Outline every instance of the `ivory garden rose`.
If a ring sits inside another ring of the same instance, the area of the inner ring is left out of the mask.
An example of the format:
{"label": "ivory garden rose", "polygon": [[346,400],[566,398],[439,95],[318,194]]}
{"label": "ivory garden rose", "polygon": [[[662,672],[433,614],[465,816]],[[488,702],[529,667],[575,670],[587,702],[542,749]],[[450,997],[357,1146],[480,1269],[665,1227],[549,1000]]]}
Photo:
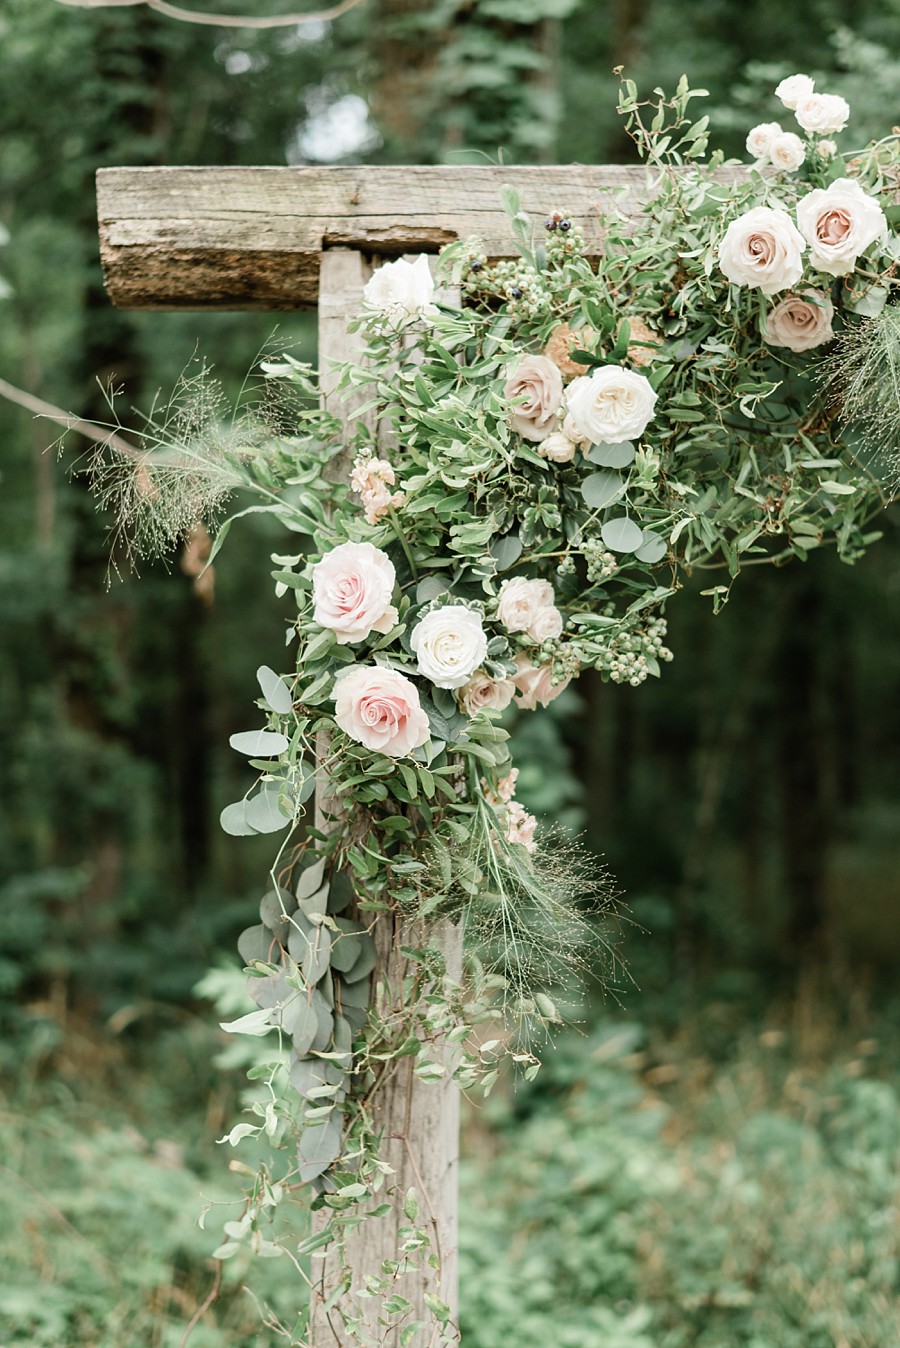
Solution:
{"label": "ivory garden rose", "polygon": [[646,376],[617,365],[606,365],[595,368],[591,375],[578,378],[569,386],[567,397],[567,411],[580,437],[595,443],[616,443],[640,439],[653,417],[657,395]]}
{"label": "ivory garden rose", "polygon": [[770,295],[789,288],[797,282],[802,274],[805,240],[785,210],[759,205],[744,213],[729,225],[718,249],[719,266],[728,280],[735,284],[761,290],[763,294]]}
{"label": "ivory garden rose", "polygon": [[783,134],[780,124],[775,122],[759,124],[751,129],[746,138],[746,148],[749,154],[760,160],[768,159],[770,149],[776,138]]}
{"label": "ivory garden rose", "polygon": [[437,311],[433,304],[434,284],[427,255],[420,254],[412,264],[402,259],[384,264],[375,271],[363,290],[364,307],[371,313],[381,315],[389,325],[395,326],[416,317],[431,318]]}
{"label": "ivory garden rose", "polygon": [[555,596],[551,583],[545,580],[522,577],[514,577],[504,581],[499,591],[497,618],[509,633],[523,632],[538,643],[559,636],[563,625],[562,616],[555,604]]}
{"label": "ivory garden rose", "polygon": [[840,96],[811,92],[798,100],[794,109],[796,118],[800,126],[809,134],[826,135],[843,131],[849,119],[850,109],[846,100]]}
{"label": "ivory garden rose", "polygon": [[815,269],[836,276],[845,275],[852,271],[859,256],[875,242],[887,238],[887,225],[884,213],[878,202],[866,193],[855,180],[847,178],[836,179],[827,189],[813,189],[797,203],[797,220],[802,234],[810,247],[810,262]]}
{"label": "ivory garden rose", "polygon": [[356,665],[337,677],[334,690],[336,724],[351,738],[373,752],[383,753],[390,757],[405,756],[428,741],[430,733],[429,722],[420,702],[418,690],[412,681],[398,671],[375,665]]}
{"label": "ivory garden rose", "polygon": [[545,440],[556,429],[557,415],[562,399],[563,385],[561,373],[557,365],[545,356],[531,355],[521,360],[507,380],[504,389],[506,400],[518,403],[511,408],[510,419],[513,429],[529,441],[538,442]]}
{"label": "ivory garden rose", "polygon": [[805,148],[802,140],[793,132],[781,132],[772,142],[768,151],[769,162],[776,168],[782,171],[794,171],[800,168],[805,160]]}
{"label": "ivory garden rose", "polygon": [[828,295],[823,291],[808,290],[801,293],[788,295],[766,316],[763,326],[763,337],[770,346],[783,346],[797,353],[813,349],[833,339],[832,321],[834,308]]}
{"label": "ivory garden rose", "polygon": [[480,613],[461,605],[448,604],[429,613],[414,627],[410,637],[410,646],[417,659],[418,670],[437,687],[448,689],[458,688],[465,684],[483,661],[487,653],[487,640]]}
{"label": "ivory garden rose", "polygon": [[391,603],[396,577],[394,566],[387,554],[372,544],[347,542],[332,548],[312,569],[314,607],[314,619],[320,626],[334,632],[338,645],[361,642],[373,632],[386,633],[397,623],[397,610]]}
{"label": "ivory garden rose", "polygon": [[800,100],[809,96],[814,92],[814,82],[807,74],[795,74],[784,79],[778,84],[774,93],[788,110],[795,110]]}

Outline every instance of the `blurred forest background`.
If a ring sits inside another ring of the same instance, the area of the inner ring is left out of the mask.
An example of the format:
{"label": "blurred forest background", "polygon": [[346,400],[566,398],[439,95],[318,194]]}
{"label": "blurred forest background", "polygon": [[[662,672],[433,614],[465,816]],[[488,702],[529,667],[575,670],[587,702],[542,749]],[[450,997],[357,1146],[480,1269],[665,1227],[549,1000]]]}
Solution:
{"label": "blurred forest background", "polygon": [[[900,511],[895,507],[871,556],[850,570],[825,553],[780,571],[748,570],[722,614],[713,618],[702,578],[669,609],[673,663],[654,686],[615,688],[586,677],[547,714],[516,726],[523,798],[529,807],[573,826],[606,861],[626,902],[619,997],[588,1005],[532,1088],[501,1091],[467,1121],[463,1222],[462,1328],[468,1348],[887,1348],[898,1342],[900,1199],[896,968],[900,952]],[[227,989],[236,936],[257,904],[270,844],[221,835],[217,812],[244,789],[227,735],[246,726],[259,663],[281,666],[283,612],[267,573],[279,536],[249,516],[217,561],[214,603],[199,598],[178,559],[109,578],[109,527],[78,471],[85,444],[72,434],[57,460],[52,426],[0,399],[0,1196],[0,1341],[4,1345],[177,1345],[209,1282],[215,1232],[196,1228],[201,1195],[236,1198],[214,1140],[234,1120],[241,1083],[196,986]],[[682,71],[709,90],[714,142],[739,155],[748,127],[781,114],[770,91],[779,77],[802,69],[852,104],[845,146],[889,131],[900,83],[900,0],[450,0],[369,0],[337,21],[259,33],[182,25],[134,7],[84,12],[43,0],[0,0],[0,277],[0,378],[85,417],[108,418],[100,387],[111,379],[144,409],[200,351],[234,391],[276,323],[269,315],[117,314],[106,301],[98,262],[93,177],[100,165],[631,161],[615,112],[616,64],[642,85],[672,87]],[[289,1320],[298,1300],[284,1269],[228,1266],[223,1298],[191,1335],[191,1348],[240,1348],[286,1341],[264,1328],[241,1279]],[[276,339],[315,359],[313,316],[282,317]],[[216,9],[262,14],[297,8],[291,0],[217,0]]]}

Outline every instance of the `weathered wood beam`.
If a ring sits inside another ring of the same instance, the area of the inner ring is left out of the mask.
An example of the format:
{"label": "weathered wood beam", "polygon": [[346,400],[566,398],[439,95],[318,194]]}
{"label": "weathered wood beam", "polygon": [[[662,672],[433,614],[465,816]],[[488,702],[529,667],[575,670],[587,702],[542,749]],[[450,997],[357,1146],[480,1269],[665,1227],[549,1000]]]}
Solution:
{"label": "weathered wood beam", "polygon": [[538,221],[555,208],[569,211],[584,231],[589,252],[600,253],[599,207],[610,205],[616,189],[625,189],[620,206],[634,214],[646,197],[651,176],[646,168],[596,167],[361,166],[317,168],[101,168],[97,178],[101,258],[112,303],[123,309],[190,310],[292,310],[317,306],[321,252],[333,247],[355,248],[368,255],[395,256],[411,252],[437,252],[441,246],[459,237],[480,236],[490,257],[511,256],[508,223],[500,203],[500,188],[508,182],[521,192],[523,208]]}

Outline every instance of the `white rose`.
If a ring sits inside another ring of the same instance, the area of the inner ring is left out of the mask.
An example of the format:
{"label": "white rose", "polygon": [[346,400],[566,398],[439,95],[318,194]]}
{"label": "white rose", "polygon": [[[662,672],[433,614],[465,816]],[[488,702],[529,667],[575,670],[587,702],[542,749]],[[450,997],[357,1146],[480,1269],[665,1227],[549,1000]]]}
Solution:
{"label": "white rose", "polygon": [[850,113],[849,105],[843,97],[835,95],[811,93],[798,101],[795,111],[796,118],[801,127],[810,134],[825,135],[842,131],[846,126]]}
{"label": "white rose", "polygon": [[841,177],[825,189],[814,189],[797,203],[797,221],[803,235],[809,243],[811,263],[816,269],[837,276],[845,275],[852,270],[858,257],[875,241],[886,239],[887,223],[883,212],[877,201],[865,193],[855,180]]}
{"label": "white rose", "polygon": [[369,311],[380,314],[393,326],[413,317],[432,317],[437,311],[433,304],[434,284],[427,256],[421,253],[412,264],[402,259],[384,264],[375,271],[363,289],[363,303]]}
{"label": "white rose", "polygon": [[427,614],[411,632],[410,646],[417,658],[418,671],[438,687],[450,689],[462,687],[481,664],[487,653],[487,639],[480,614],[462,605],[446,605]]}
{"label": "white rose", "polygon": [[561,612],[555,607],[548,607],[540,609],[528,630],[527,634],[532,637],[539,645],[548,640],[554,640],[561,635],[563,628],[563,618]]}
{"label": "white rose", "polygon": [[784,132],[774,138],[769,149],[769,160],[778,169],[782,171],[794,171],[802,165],[805,159],[805,147],[800,137],[791,132]]}
{"label": "white rose", "polygon": [[567,410],[581,437],[595,443],[615,443],[639,439],[653,417],[657,395],[646,376],[616,365],[608,365],[595,368],[591,375],[578,378],[568,387]]}
{"label": "white rose", "polygon": [[812,94],[814,90],[814,81],[808,76],[804,74],[796,74],[782,80],[775,89],[775,94],[786,108],[794,110],[800,100]]}
{"label": "white rose", "polygon": [[562,425],[562,433],[571,441],[577,445],[585,443],[586,438],[569,413],[564,418]]}
{"label": "white rose", "polygon": [[472,678],[457,691],[457,700],[462,710],[471,717],[481,710],[503,710],[509,705],[516,691],[515,685],[511,679],[494,679],[483,670],[478,670],[473,674]]}
{"label": "white rose", "polygon": [[537,451],[540,456],[556,463],[569,463],[574,457],[578,445],[561,430],[553,433],[540,443]]}
{"label": "white rose", "polygon": [[816,148],[819,155],[824,159],[829,159],[834,157],[837,153],[837,144],[832,140],[828,139],[824,139],[819,141]]}
{"label": "white rose", "polygon": [[397,620],[397,609],[390,603],[396,579],[394,567],[386,553],[369,543],[348,542],[335,547],[313,566],[312,571],[315,622],[335,633],[338,644],[355,643],[368,637],[372,631],[383,633],[389,632]]}
{"label": "white rose", "polygon": [[535,666],[523,652],[516,657],[516,672],[514,680],[517,691],[516,704],[524,710],[534,710],[539,705],[545,708],[562,693],[571,681],[571,676],[566,677],[557,683],[553,682],[552,665]]}
{"label": "white rose", "polygon": [[760,206],[751,209],[729,225],[718,251],[719,264],[727,279],[733,283],[759,289],[765,294],[773,294],[790,287],[800,278],[803,268],[802,254],[805,248],[804,240],[788,214],[783,210]]}
{"label": "white rose", "polygon": [[553,607],[555,598],[552,586],[548,581],[523,577],[515,577],[504,581],[499,591],[497,618],[509,633],[529,632],[541,611]]}
{"label": "white rose", "polygon": [[781,126],[776,122],[760,124],[751,129],[746,139],[746,148],[749,153],[759,160],[768,158],[771,145],[777,137],[783,134]]}
{"label": "white rose", "polygon": [[763,324],[763,337],[770,346],[783,346],[795,352],[803,352],[823,344],[833,337],[832,325],[833,305],[828,295],[821,291],[807,290],[800,294],[787,295],[766,317]]}
{"label": "white rose", "polygon": [[427,716],[421,706],[418,692],[413,682],[398,671],[374,665],[356,665],[337,676],[334,688],[335,722],[350,737],[368,749],[394,757],[405,756],[428,741],[430,732]]}

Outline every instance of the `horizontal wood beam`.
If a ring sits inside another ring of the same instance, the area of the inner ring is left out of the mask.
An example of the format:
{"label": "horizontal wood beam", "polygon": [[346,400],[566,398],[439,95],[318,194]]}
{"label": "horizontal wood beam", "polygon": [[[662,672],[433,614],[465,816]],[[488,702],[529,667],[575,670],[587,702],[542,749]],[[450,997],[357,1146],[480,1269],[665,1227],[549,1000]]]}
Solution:
{"label": "horizontal wood beam", "polygon": [[508,182],[521,192],[523,208],[539,222],[553,209],[569,210],[585,233],[589,252],[600,253],[599,211],[623,188],[622,210],[634,214],[647,195],[650,175],[644,167],[585,167],[359,166],[317,168],[110,168],[99,170],[97,181],[101,258],[112,303],[123,309],[188,310],[293,310],[317,306],[321,251],[334,246],[355,248],[369,255],[392,256],[418,251],[435,252],[455,238],[478,235],[492,258],[511,256],[508,224],[500,203],[500,188]]}

